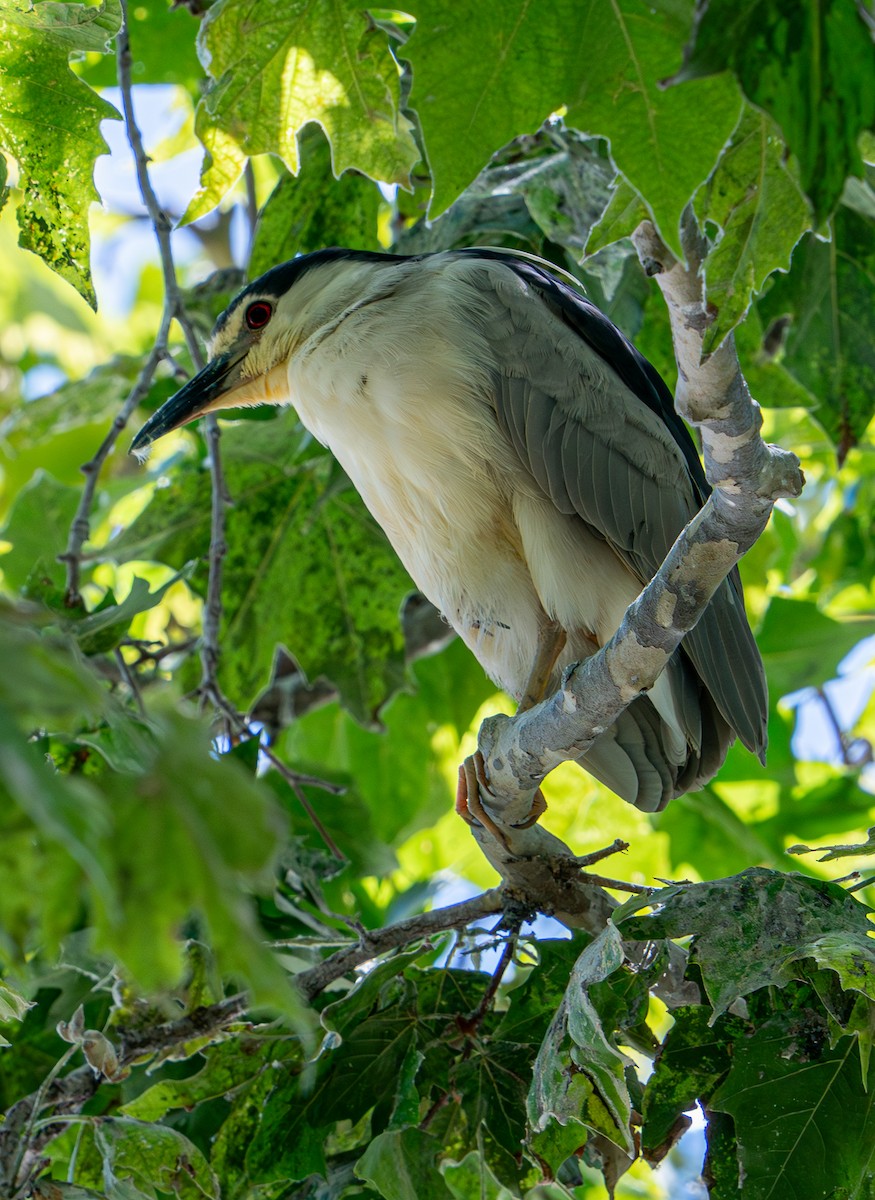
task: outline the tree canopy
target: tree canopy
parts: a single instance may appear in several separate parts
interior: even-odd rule
[[[875,1199],[875,970],[866,868],[873,841],[875,566],[875,56],[872,6],[847,0],[762,5],[750,0],[456,0],[418,0],[408,11],[286,0],[103,0],[102,4],[0,0],[0,317],[0,647],[0,1196],[31,1197],[467,1200],[674,1197],[701,1165],[684,1134],[698,1105],[705,1129],[704,1187],[714,1200]],[[573,276],[673,385],[682,353],[672,341],[673,278],[695,289],[701,366],[735,356],[762,411],[765,440],[802,460],[805,491],[786,490],[741,566],[748,609],[770,682],[768,762],[735,745],[713,783],[648,817],[565,762],[546,781],[548,832],[525,864],[495,859],[451,810],[457,769],[486,717],[512,708],[412,584],[341,469],[288,410],[242,410],[169,435],[145,465],[127,455],[131,432],[200,366],[213,322],[245,280],[294,255],[332,245],[410,253],[488,244],[536,254]],[[108,139],[124,146],[138,199],[105,170]],[[197,150],[204,152],[199,187],[179,184]]]

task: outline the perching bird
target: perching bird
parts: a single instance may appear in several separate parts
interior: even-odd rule
[[[225,408],[268,403],[293,405],[304,425],[334,452],[421,591],[443,612],[493,680],[526,706],[557,688],[563,668],[603,646],[709,491],[693,442],[674,409],[671,393],[655,370],[591,302],[536,263],[501,251],[470,249],[412,257],[332,249],[299,257],[270,270],[239,293],[215,325],[208,365],[155,413],[133,441],[134,452],[195,417]],[[735,736],[760,756],[765,752],[767,697],[761,660],[745,616],[740,581],[733,571],[647,696],[640,696],[580,760],[585,769],[644,811],[654,811],[714,776]]]

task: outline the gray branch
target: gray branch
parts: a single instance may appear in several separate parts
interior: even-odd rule
[[[491,815],[506,834],[509,850],[481,826],[473,831],[487,857],[510,884],[526,886],[519,860],[571,852],[543,828],[514,829],[529,814],[536,789],[549,772],[562,762],[579,758],[636,697],[651,688],[686,634],[694,626],[721,582],[762,533],[777,499],[799,495],[804,481],[796,456],[761,440],[761,411],[747,390],[731,335],[703,362],[703,334],[711,323],[699,270],[707,245],[690,220],[683,230],[687,266],[674,260],[649,222],[642,223],[632,237],[643,265],[657,280],[669,309],[679,374],[676,403],[679,412],[701,431],[706,472],[714,491],[705,506],[681,533],[656,576],[627,611],[618,632],[598,654],[568,669],[558,691],[538,706],[513,717],[499,715],[485,719],[478,735],[492,794],[480,796]]]

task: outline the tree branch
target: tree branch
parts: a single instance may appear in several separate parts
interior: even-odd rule
[[[47,1123],[28,1137],[27,1133],[43,1111],[50,1110],[59,1118],[79,1112],[98,1090],[103,1077],[89,1065],[85,1065],[64,1076],[53,1079],[16,1103],[8,1110],[0,1129],[0,1196],[13,1197],[29,1195],[31,1183],[43,1166],[40,1155],[43,1148],[65,1129],[64,1123]],[[138,1059],[165,1051],[172,1046],[220,1032],[245,1014],[248,1003],[247,996],[237,994],[210,1006],[196,1009],[175,1021],[144,1027],[120,1028],[114,1032],[119,1044],[118,1063],[120,1068],[128,1067]]]
[[[762,533],[777,498],[798,496],[804,481],[795,455],[761,441],[761,412],[750,395],[740,369],[732,336],[702,362],[703,334],[711,322],[699,269],[707,245],[689,218],[683,230],[688,267],[675,261],[648,221],[632,237],[647,272],[656,275],[669,309],[679,370],[677,401],[679,412],[701,430],[707,476],[715,490],[704,507],[681,533],[656,576],[629,608],[615,636],[596,655],[568,669],[558,692],[539,705],[513,717],[498,715],[484,720],[478,738],[492,794],[480,797],[494,819],[506,832],[509,848],[501,847],[487,830],[474,826],[474,833],[487,856],[510,884],[524,886],[514,857],[556,853],[556,839],[539,827],[514,829],[530,812],[535,791],[548,773],[562,761],[578,759],[635,698],[651,688],[688,631],[695,625],[720,583]]]

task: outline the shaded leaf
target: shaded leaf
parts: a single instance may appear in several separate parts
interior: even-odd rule
[[[862,175],[862,162],[857,143],[860,134],[875,122],[875,49],[862,10],[844,0],[821,0],[815,5],[786,3],[763,5],[754,0],[711,0],[700,6],[692,40],[676,80],[691,80],[730,68],[736,73],[748,98],[778,121],[789,149],[799,160],[802,187],[812,200],[817,224],[830,214],[842,192],[847,174]]]
[[[789,314],[791,323],[783,347],[783,366],[820,401],[814,414],[837,446],[840,460],[863,436],[875,410],[875,390],[871,387],[875,369],[875,240],[872,223],[844,206],[839,207],[832,221],[832,240],[825,243],[810,233],[794,250],[790,274],[778,276],[766,296],[757,304],[766,323]]]
[[[824,1046],[825,1030],[811,1013],[779,1013],[744,1040],[744,1053],[734,1055],[727,1079],[711,1098],[710,1107],[733,1116],[737,1140],[737,1180],[743,1180],[745,1200],[773,1200],[777,1196],[804,1196],[808,1200],[821,1200],[841,1196],[854,1200],[869,1200],[875,1159],[875,1073],[870,1071],[867,1090],[861,1080],[855,1038],[842,1039],[832,1051]]]
[[[259,214],[248,265],[248,277],[255,278],[273,266],[294,256],[334,245],[357,249],[378,250],[377,223],[380,195],[373,182],[360,174],[348,170],[337,181],[332,177],[330,148],[321,129],[311,126],[303,130],[300,137],[301,164],[298,177],[284,173]]]
[[[441,1147],[436,1138],[416,1127],[398,1131],[388,1131],[377,1136],[356,1164],[355,1169],[358,1176],[374,1185],[386,1200],[450,1200],[452,1193],[435,1165],[435,1159]]]
[[[413,63],[412,105],[418,112],[435,185],[430,216],[443,212],[497,150],[522,132],[534,132],[551,113],[566,104],[568,125],[610,139],[616,167],[644,197],[666,243],[680,256],[678,227],[681,212],[698,185],[707,177],[737,120],[741,104],[737,89],[729,77],[697,83],[683,94],[659,88],[660,80],[672,70],[688,26],[684,8],[668,4],[648,8],[632,0],[608,6],[594,0],[584,4],[566,0],[547,8],[502,2],[451,4],[446,0],[426,0],[418,6],[416,28],[401,53]],[[598,46],[598,54],[581,54],[582,46]],[[470,38],[470,27],[476,23],[478,38]],[[708,111],[708,123],[698,120],[701,111]],[[449,72],[455,84],[445,86]]]
[[[772,597],[764,615],[757,639],[766,668],[766,673],[773,702],[804,687],[817,687],[835,676],[838,664],[862,639],[875,631],[875,623],[868,620],[838,621],[824,614],[813,600]]]
[[[173,1192],[182,1200],[197,1200],[218,1195],[218,1181],[200,1150],[187,1138],[177,1131],[160,1125],[136,1122],[128,1118],[102,1118],[95,1127],[94,1138],[103,1162],[103,1185],[109,1187],[112,1194],[130,1197],[129,1187],[133,1186],[133,1195],[154,1196],[156,1189]]]

